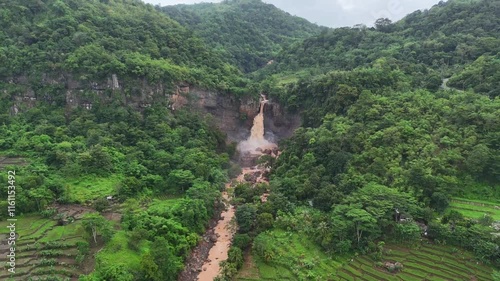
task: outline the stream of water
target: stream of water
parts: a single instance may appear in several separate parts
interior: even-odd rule
[[[226,211],[222,212],[223,219],[219,220],[214,230],[217,240],[212,248],[210,249],[208,257],[202,267],[202,271],[198,275],[198,281],[212,281],[220,272],[220,262],[228,259],[228,253],[235,230],[232,226],[231,222],[235,214],[235,210],[233,206],[228,203],[226,207]],[[262,155],[264,150],[269,149],[275,149],[277,145],[265,139],[264,118],[264,107],[268,101],[265,96],[261,95],[260,106],[258,115],[254,119],[250,137],[246,140],[239,143],[238,150],[243,154],[248,153],[256,157]],[[265,168],[255,167],[243,167],[242,172],[235,181],[241,182],[245,182],[245,174],[259,172],[263,172]],[[222,194],[227,203],[230,200],[227,191]],[[257,182],[263,182],[262,176],[258,177]],[[226,186],[226,190],[232,188],[229,182]]]

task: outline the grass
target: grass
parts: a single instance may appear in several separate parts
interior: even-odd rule
[[[500,209],[497,209],[494,207],[500,205],[500,203],[495,203],[486,201],[478,200],[470,200],[459,198],[455,198],[450,205],[451,209],[453,209],[461,213],[466,217],[474,218],[477,219],[482,217],[486,214],[490,215],[496,220],[500,220]]]
[[[113,237],[106,245],[104,249],[98,254],[96,258],[98,261],[110,264],[121,265],[134,270],[140,270],[139,265],[140,265],[141,257],[142,252],[146,251],[148,247],[139,247],[141,251],[137,252],[132,250],[128,247],[128,239],[125,231],[118,231]]]
[[[266,236],[266,248],[274,250],[274,257],[268,262],[254,254],[251,262],[246,262],[235,280],[242,281],[271,280],[358,280],[362,281],[383,280],[393,281],[470,280],[477,280],[492,281],[491,275],[492,269],[475,261],[472,254],[449,246],[433,245],[424,241],[414,248],[405,248],[400,245],[387,244],[384,249],[389,250],[382,261],[400,261],[403,265],[403,270],[397,273],[389,273],[383,268],[375,267],[376,261],[369,256],[358,256],[352,260],[341,257],[334,259],[327,256],[306,236],[279,230],[275,230],[262,234]],[[297,261],[315,261],[314,266],[309,268],[304,268],[297,265]],[[305,278],[308,274],[315,277]]]
[[[38,215],[28,215],[24,216],[18,216],[15,224],[16,226],[16,231],[21,237],[28,236],[33,236],[37,232],[39,227],[45,227],[46,224],[56,224],[52,220],[46,219]],[[0,234],[6,234],[10,232],[7,226],[12,222],[4,221],[0,221]]]
[[[0,280],[22,280],[26,280],[28,272],[34,279],[41,278],[52,277],[60,273],[70,276],[76,277],[84,272],[77,268],[77,264],[74,259],[78,252],[76,248],[76,243],[84,240],[79,226],[81,222],[77,221],[64,226],[57,226],[55,220],[44,218],[38,215],[23,215],[17,217],[16,226],[16,231],[19,235],[16,244],[16,274],[10,279],[7,270],[0,272]],[[53,257],[58,264],[64,261],[64,264],[52,266],[43,265],[39,264],[41,251],[48,251],[59,252]],[[11,223],[7,221],[0,221],[0,233],[3,239],[9,230],[6,226]],[[0,265],[3,266],[6,261],[6,255],[0,256]],[[49,249],[55,246],[62,246],[63,243],[69,247]],[[54,242],[50,245],[44,244],[48,242]]]
[[[105,178],[98,178],[89,176],[76,179],[69,181],[66,187],[66,194],[69,194],[69,200],[74,203],[85,203],[94,200],[98,198],[103,198],[107,196],[116,194],[116,190],[120,183],[122,179],[120,175],[114,174],[110,176]]]
[[[52,229],[46,233],[44,237],[40,239],[40,242],[46,242],[56,240],[66,240],[66,238],[71,238],[80,234],[81,234],[81,223],[80,221],[76,221],[76,222],[69,224],[65,226],[56,226]]]
[[[469,202],[478,203],[488,206],[498,206],[499,203],[500,205],[500,199],[494,199],[493,197],[491,201],[482,200],[470,199],[455,197],[454,196],[453,201],[459,202],[463,202],[465,203]]]
[[[274,256],[269,263],[257,255],[253,255],[254,262],[245,264],[243,268],[239,273],[236,280],[297,280],[308,274],[314,274],[317,280],[328,280],[333,277],[335,270],[341,266],[344,258],[333,259],[325,254],[322,249],[307,237],[301,235],[280,230],[275,230],[261,234],[265,239],[266,243],[270,244],[265,246],[276,250]],[[310,262],[310,267],[303,265]],[[348,280],[353,280],[351,276]]]
[[[154,199],[148,206],[148,210],[156,210],[169,209],[173,208],[179,204],[182,200],[182,198],[173,198],[169,199],[163,200],[158,199]]]

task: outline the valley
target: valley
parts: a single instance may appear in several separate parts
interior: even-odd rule
[[[229,0],[216,3],[164,6],[146,4],[139,0],[6,0],[0,6],[0,182],[5,188],[0,189],[0,280],[83,281],[386,280],[500,281],[500,2],[493,0],[448,0],[409,14],[399,20],[377,19],[374,25],[332,28],[319,26],[260,0]],[[15,252],[15,273],[7,269],[14,267],[7,254]],[[15,217],[16,231],[8,230]]]

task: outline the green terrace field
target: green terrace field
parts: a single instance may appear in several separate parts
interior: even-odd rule
[[[28,216],[19,216],[16,225],[16,231],[19,236],[16,242],[16,263],[15,274],[11,276],[7,270],[7,259],[6,254],[2,254],[0,261],[3,269],[0,273],[0,280],[27,280],[33,277],[32,281],[49,277],[53,278],[57,277],[63,280],[70,279],[75,280],[79,275],[83,273],[75,259],[78,254],[77,246],[77,242],[84,242],[80,225],[81,224],[78,220],[64,226],[58,226],[56,220],[43,218],[36,215],[30,215]],[[11,222],[3,221],[0,224],[0,240],[2,244],[6,241],[9,230],[6,226]],[[7,245],[0,245],[4,249]]]
[[[500,204],[498,201],[497,203],[485,201],[477,200],[471,200],[458,198],[454,198],[450,206],[454,210],[458,211],[466,217],[475,218],[482,218],[485,214],[489,215],[495,219],[493,220],[500,220]]]
[[[23,166],[28,164],[27,160],[25,158],[15,157],[9,157],[0,155],[0,170],[3,170],[8,167]]]
[[[396,281],[444,281],[475,280],[488,281],[493,280],[491,276],[492,269],[476,261],[472,254],[451,247],[429,244],[425,242],[412,249],[394,245],[386,245],[385,254],[382,261],[399,262],[403,264],[403,271],[396,273],[390,273],[385,269],[376,266],[376,261],[367,255],[354,258],[338,257],[329,257],[306,237],[296,234],[276,230],[264,235],[269,236],[267,247],[277,250],[267,260],[255,254],[247,255],[245,263],[236,280],[244,281],[257,280],[342,280],[377,281],[381,280]]]
[[[424,242],[415,249],[403,248],[399,246],[391,245],[387,246],[383,261],[399,262],[403,264],[404,269],[400,272],[392,274],[382,268],[376,267],[376,262],[368,256],[361,256],[346,264],[339,269],[335,280],[364,280],[373,281],[378,280],[401,281],[437,281],[448,280],[452,281],[465,280],[493,280],[491,276],[492,269],[488,267],[476,262],[472,254],[449,247],[433,245]]]

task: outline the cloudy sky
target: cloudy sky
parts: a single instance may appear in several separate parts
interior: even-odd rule
[[[307,19],[311,22],[330,27],[351,26],[360,23],[372,26],[376,19],[383,17],[387,17],[393,20],[397,20],[416,10],[430,8],[440,0],[344,0],[263,0],[264,2],[273,4],[277,7],[290,13]],[[158,5],[190,4],[202,2],[200,0],[143,0],[144,2]],[[211,1],[205,0],[204,2],[220,2],[220,0]]]

